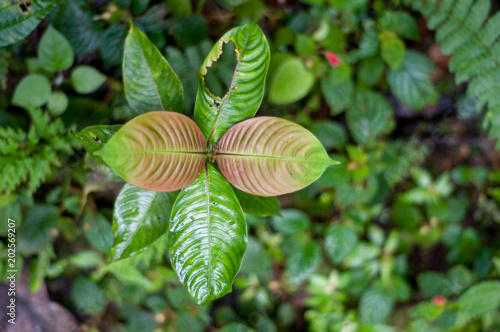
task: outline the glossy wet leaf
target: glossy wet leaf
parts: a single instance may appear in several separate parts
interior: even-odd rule
[[[78,141],[82,144],[84,148],[90,155],[93,159],[100,163],[105,164],[104,160],[100,156],[95,153],[102,149],[113,135],[123,126],[119,125],[102,125],[100,126],[91,126],[84,129],[78,133],[74,135]]]
[[[206,143],[200,130],[191,119],[181,114],[173,112],[157,111],[140,115],[127,123],[115,134],[98,154],[105,162],[109,166],[126,181],[141,188],[156,191],[174,191],[182,188],[193,182],[202,171],[206,158]]]
[[[48,15],[53,8],[60,2],[55,0],[51,1],[38,0],[36,1],[29,1],[30,5],[28,8],[20,2],[16,3],[9,0],[2,0],[0,3],[0,47],[2,47],[19,41],[27,37],[38,25],[43,18]]]
[[[217,142],[230,127],[243,120],[253,117],[260,106],[263,97],[264,85],[269,64],[270,54],[268,43],[262,31],[255,21],[244,26],[235,28],[226,33],[214,46],[208,55],[200,69],[198,91],[195,107],[195,120],[209,143]],[[205,76],[207,72],[207,67],[211,66],[219,57],[222,51],[223,43],[234,43],[236,52],[237,62],[236,67],[230,87],[226,94],[221,98],[213,94],[205,85]]]
[[[233,188],[236,195],[244,212],[248,214],[262,217],[275,216],[280,216],[281,205],[279,201],[276,197],[265,197],[249,194],[240,190],[236,188]]]
[[[231,291],[233,281],[240,268],[242,259],[247,245],[247,229],[242,209],[230,185],[224,178],[212,165],[208,164],[195,182],[181,191],[174,205],[170,224],[169,243],[169,251],[173,267],[182,282],[193,297],[200,305],[220,297]]]
[[[114,260],[121,259],[134,255],[144,250],[149,246],[154,243],[157,239],[168,231],[168,225],[172,207],[177,196],[176,192],[167,193],[151,191],[139,188],[130,184],[125,184],[115,202],[113,218],[113,231],[114,243],[111,252],[111,256]]]
[[[125,95],[131,107],[138,113],[143,113],[158,110],[165,110],[169,111],[182,112],[183,108],[183,91],[181,82],[166,60],[145,34],[132,25],[125,42],[123,61],[123,78]]]
[[[318,139],[311,133],[304,128],[292,122],[283,119],[272,117],[259,117],[244,121],[234,126],[223,136],[218,145],[217,163],[221,171],[229,182],[239,189],[251,194],[261,196],[276,196],[296,191],[305,187],[318,179],[327,167],[336,163],[330,159]]]
[[[42,37],[38,47],[38,56],[41,67],[51,73],[61,70],[68,69],[73,64],[74,58],[74,53],[67,39],[58,31],[53,26],[49,26]]]

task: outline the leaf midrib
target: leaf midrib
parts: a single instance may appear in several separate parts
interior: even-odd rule
[[[145,154],[188,154],[201,155],[205,155],[208,153],[205,151],[185,151],[157,150],[133,150],[131,151],[113,151],[106,154],[109,155],[118,155]]]
[[[227,153],[218,153],[217,156],[236,157],[251,159],[274,159],[286,161],[293,161],[302,162],[315,163],[330,164],[334,164],[336,163],[332,160],[314,160],[303,158],[297,158],[280,156],[258,155],[247,154]]]
[[[1,27],[2,30],[12,29],[12,28],[29,20],[33,18],[39,19],[35,15],[51,6],[55,6],[55,3],[50,3],[46,6],[40,6],[36,12],[33,8],[33,11],[27,16],[21,20],[11,25]],[[8,6],[1,8],[0,9],[1,10],[10,10],[12,6],[13,7],[15,7],[18,5],[16,4]],[[52,8],[48,10],[50,11],[54,8],[52,7]]]
[[[205,167],[205,174],[206,178],[205,180],[205,184],[207,195],[207,234],[208,242],[207,240],[208,246],[208,257],[209,255],[207,270],[207,284],[209,289],[210,289],[211,281],[211,268],[212,258],[211,243],[211,239],[210,237],[211,233],[210,202],[210,192],[209,179],[208,164],[206,164]]]

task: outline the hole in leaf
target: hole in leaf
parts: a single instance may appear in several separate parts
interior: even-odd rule
[[[32,5],[31,1],[20,1],[18,7],[19,5],[19,10],[21,14],[28,14],[30,11]]]
[[[222,53],[218,59],[211,65],[213,66],[207,68],[207,73],[205,76],[205,85],[212,94],[222,98],[226,94],[229,89],[236,66],[237,62],[236,57],[235,47],[234,43],[230,41],[229,43],[223,43]]]

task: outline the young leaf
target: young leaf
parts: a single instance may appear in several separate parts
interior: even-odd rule
[[[0,48],[19,41],[28,36],[38,25],[43,18],[48,15],[53,8],[57,5],[59,1],[53,0],[39,0],[37,1],[29,1],[30,6],[28,7],[25,2],[4,1],[0,2],[0,5],[4,5],[0,9]]]
[[[390,86],[391,90],[398,99],[400,101],[406,105],[414,109],[420,110],[428,104],[435,103],[438,96],[436,91],[430,78],[430,73],[435,70],[434,66],[426,56],[418,52],[409,50],[405,53],[405,57],[401,66],[396,70],[390,69],[388,73],[387,80]]]
[[[267,41],[262,31],[255,21],[244,26],[235,28],[226,33],[214,46],[205,60],[199,72],[199,83],[194,116],[196,122],[209,143],[217,143],[222,136],[229,128],[243,120],[253,117],[257,111],[263,98],[264,86],[270,58],[270,53]],[[221,98],[209,91],[205,84],[205,78],[208,69],[219,57],[222,51],[223,43],[229,43],[231,41],[235,46],[237,63],[230,87],[226,94]]]
[[[48,102],[51,94],[51,85],[49,80],[44,76],[40,74],[30,74],[22,79],[20,83],[17,85],[13,95],[12,104],[24,108],[39,107],[43,105]]]
[[[304,128],[292,122],[274,117],[259,117],[244,121],[234,126],[223,136],[218,145],[217,162],[221,171],[229,182],[239,189],[254,195],[265,196],[274,196],[289,193],[303,188],[316,180],[324,171],[327,167],[337,163],[329,158],[323,147],[316,137]]]
[[[403,62],[406,48],[404,42],[400,39],[391,33],[382,33],[380,37],[381,41],[381,56],[384,61],[394,70],[398,69]]]
[[[74,135],[80,142],[93,159],[102,164],[106,164],[102,158],[95,153],[102,149],[109,140],[122,126],[120,125],[103,125],[101,126],[91,126],[84,129],[78,133]]]
[[[144,250],[161,236],[168,231],[168,225],[171,212],[177,193],[170,193],[154,192],[139,188],[126,183],[115,201],[113,224],[114,244],[111,251],[111,256],[114,260],[121,259],[134,255]]]
[[[60,115],[65,112],[68,106],[69,101],[68,98],[64,92],[60,91],[57,91],[53,92],[49,99],[48,104],[48,109],[51,115],[55,117]]]
[[[145,34],[132,25],[126,39],[125,44],[123,62],[123,78],[125,95],[130,105],[136,112],[141,113],[158,110],[164,110],[178,112],[182,112],[183,108],[183,91],[181,82],[166,60]]]
[[[41,67],[51,73],[61,70],[68,69],[73,64],[74,58],[74,54],[70,44],[67,40],[61,33],[51,26],[49,26],[40,41],[38,48],[38,56]]]
[[[75,91],[81,94],[88,94],[98,89],[106,80],[106,76],[99,72],[98,70],[91,66],[85,65],[81,65],[72,71],[71,75],[71,79],[73,87]]]
[[[169,242],[169,251],[173,267],[180,279],[194,299],[201,305],[220,297],[231,291],[233,281],[240,268],[242,259],[247,245],[247,229],[242,209],[230,185],[212,165],[208,164],[195,182],[181,191],[174,204],[170,225]]]
[[[253,215],[262,217],[275,216],[280,216],[281,205],[278,199],[274,197],[265,197],[253,195],[244,192],[236,188],[233,188],[236,195],[240,203],[242,208],[245,213]]]
[[[306,69],[301,59],[293,57],[282,62],[274,72],[272,77],[270,79],[268,99],[269,103],[278,105],[289,104],[298,101],[308,94],[315,82],[314,76],[312,72]]]
[[[154,191],[174,191],[182,188],[193,182],[203,170],[207,152],[206,145],[203,135],[194,122],[184,115],[173,112],[157,111],[140,115],[123,126],[109,141],[103,149],[97,152],[104,162],[126,181],[141,188]]]

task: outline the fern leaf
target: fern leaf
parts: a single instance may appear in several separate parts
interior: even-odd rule
[[[440,5],[437,11],[433,13],[429,19],[428,23],[428,27],[433,30],[434,30],[444,21],[445,21],[448,16],[454,4],[454,0],[443,0]]]
[[[486,47],[490,46],[497,40],[500,35],[500,13],[497,13],[497,14],[490,18],[481,31],[479,32],[478,37]]]
[[[478,0],[472,7],[466,21],[466,26],[474,31],[478,31],[485,21],[489,14],[491,6],[491,0]]]

